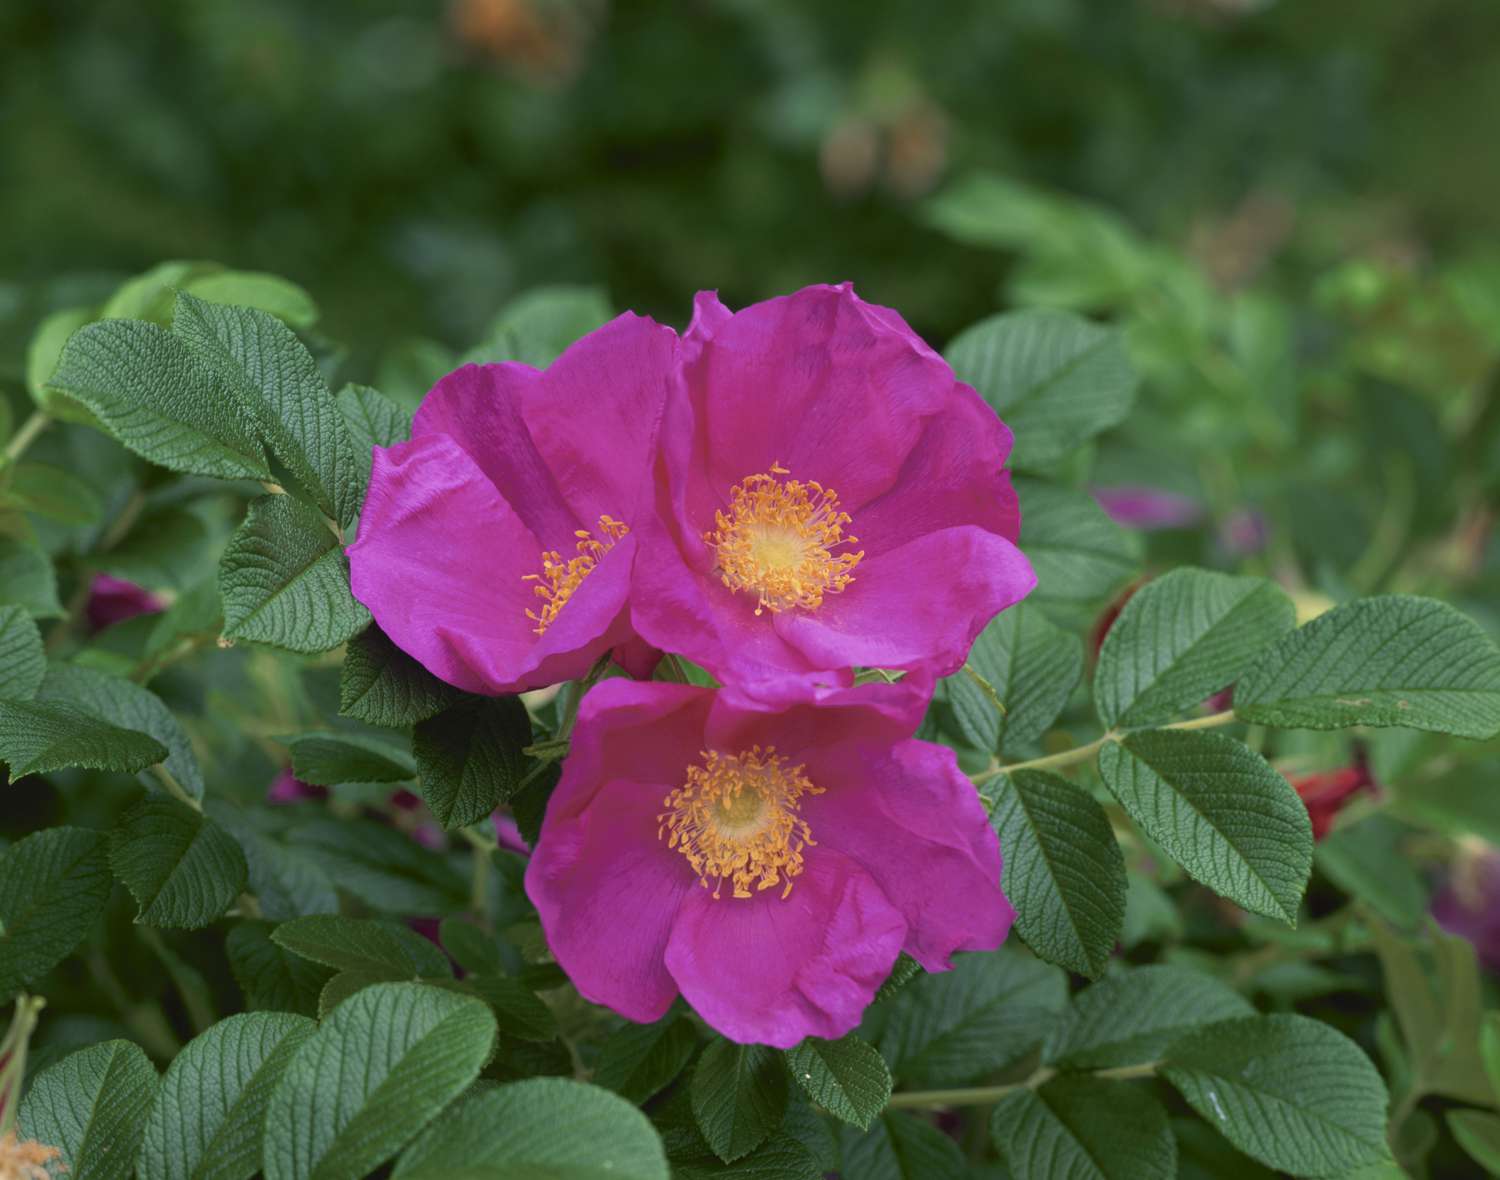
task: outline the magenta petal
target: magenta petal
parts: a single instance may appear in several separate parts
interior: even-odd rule
[[[1032,568],[1014,544],[991,532],[965,526],[924,534],[897,549],[861,562],[851,585],[840,594],[829,596],[816,611],[786,611],[773,617],[776,630],[814,666],[926,667],[935,676],[949,675],[961,667],[977,635],[996,614],[1024,598],[1037,582]]]
[[[836,1039],[853,1029],[890,970],[906,936],[906,922],[867,873],[847,857],[820,848],[813,851],[788,898],[773,889],[748,899],[714,898],[708,889],[695,888],[682,900],[666,950],[666,966],[689,1003],[708,1024],[733,1041],[790,1048],[808,1036]]]
[[[861,864],[905,917],[909,931],[904,949],[930,971],[950,969],[953,952],[991,950],[1004,942],[1015,912],[1001,890],[1001,849],[972,783],[960,770],[951,750],[911,739],[892,747],[848,747],[829,751],[807,771],[826,791],[803,799],[802,813],[818,842],[817,856],[836,849]]]

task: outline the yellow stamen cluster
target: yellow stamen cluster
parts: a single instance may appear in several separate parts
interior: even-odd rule
[[[626,524],[607,515],[599,517],[598,530],[602,537],[596,538],[590,530],[575,530],[577,555],[565,562],[558,550],[547,551],[542,554],[542,573],[524,575],[524,580],[535,582],[534,593],[545,602],[539,614],[529,609],[525,614],[535,623],[534,632],[541,636],[555,619],[573,593],[604,556],[629,530]]]
[[[46,1165],[61,1155],[60,1148],[44,1145],[35,1140],[20,1141],[15,1131],[8,1131],[0,1140],[0,1180],[50,1180],[50,1174]]]
[[[784,900],[803,869],[803,848],[816,845],[807,822],[799,817],[799,798],[824,792],[805,777],[803,765],[791,766],[770,747],[755,746],[734,756],[708,750],[702,753],[703,764],[688,767],[685,783],[665,797],[658,835],[686,858],[706,889],[714,879],[713,897],[719,900],[723,883],[730,882],[734,898],[751,898],[755,892],[781,885]]]
[[[716,529],[704,534],[704,540],[716,550],[716,571],[730,591],[754,593],[758,599],[756,615],[768,608],[776,613],[793,607],[818,608],[826,594],[841,592],[853,580],[850,572],[864,556],[864,552],[834,554],[836,548],[855,544],[859,538],[843,534],[852,517],[840,510],[837,495],[817,482],[778,478],[791,473],[774,461],[769,472],[747,477],[731,490],[729,512],[716,512]]]

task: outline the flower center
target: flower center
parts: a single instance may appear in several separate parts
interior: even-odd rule
[[[807,822],[799,817],[798,801],[802,795],[824,793],[806,778],[803,765],[791,766],[771,748],[754,747],[735,756],[704,751],[702,765],[689,766],[685,783],[665,797],[658,835],[686,858],[705,888],[715,879],[713,897],[718,900],[724,882],[731,883],[734,898],[751,898],[753,892],[783,884],[782,899],[786,898],[803,869],[803,848],[815,845]]]
[[[61,1156],[60,1148],[44,1145],[35,1140],[20,1141],[17,1132],[13,1130],[0,1137],[0,1180],[50,1180],[50,1172],[45,1165]]]
[[[575,530],[577,555],[564,562],[560,551],[547,551],[542,554],[542,573],[523,575],[523,580],[535,582],[534,593],[545,602],[540,613],[527,609],[526,614],[536,625],[533,629],[536,635],[542,635],[553,622],[572,595],[615,543],[630,531],[627,525],[607,515],[599,517],[598,531],[602,536],[597,540],[589,530]]]
[[[840,510],[837,495],[815,481],[781,480],[790,472],[774,461],[769,472],[746,477],[730,491],[729,512],[716,512],[716,529],[702,536],[716,551],[716,571],[730,591],[754,593],[757,597],[756,615],[768,608],[776,613],[794,606],[812,610],[821,604],[825,594],[841,592],[853,579],[850,572],[864,556],[864,552],[834,554],[835,549],[857,543],[858,537],[843,535],[852,518]]]

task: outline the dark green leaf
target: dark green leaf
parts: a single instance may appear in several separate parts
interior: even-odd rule
[[[33,833],[0,852],[0,1005],[8,1002],[25,984],[37,981],[73,951],[94,924],[107,902],[112,886],[103,834],[75,827],[59,827]]]
[[[458,696],[458,690],[435,677],[400,649],[374,624],[348,643],[340,684],[340,713],[372,724],[388,727],[403,727],[427,720],[454,702]]]
[[[1246,1017],[1204,1027],[1171,1045],[1161,1072],[1199,1114],[1241,1150],[1266,1165],[1300,1176],[1326,1176],[1373,1164],[1386,1158],[1386,1088],[1379,1074],[1357,1045],[1329,1026],[1298,1014]]]
[[[1176,1142],[1171,1133],[1165,1111],[1146,1089],[1123,1082],[1082,1076],[1055,1078],[1036,1090],[1020,1090],[1005,1097],[996,1107],[990,1121],[991,1137],[1015,1180],[1051,1180],[1064,1176],[1072,1180],[1135,1180],[1146,1177],[1176,1176]]]
[[[851,1034],[836,1041],[809,1038],[787,1053],[787,1064],[797,1082],[813,1101],[832,1115],[866,1130],[885,1108],[893,1087],[890,1072],[879,1052],[855,1035]]]
[[[31,700],[42,683],[46,672],[46,658],[39,630],[22,605],[0,605],[0,700]]]
[[[1086,627],[1140,567],[1141,545],[1138,535],[1119,528],[1087,493],[1031,479],[1016,479],[1015,484],[1020,500],[1022,519],[1020,546],[1030,561],[1039,581],[1027,602],[1070,631]]]
[[[1094,679],[1096,705],[1105,728],[1139,727],[1174,719],[1235,680],[1256,656],[1295,626],[1295,608],[1285,593],[1273,583],[1262,578],[1242,577],[1183,567],[1148,583],[1130,598],[1104,638]]]
[[[398,915],[428,916],[462,908],[467,904],[467,882],[444,858],[420,846],[407,835],[371,821],[319,819],[301,824],[288,834],[288,846],[294,850],[317,858],[338,887],[375,908]]]
[[[16,1115],[21,1135],[61,1149],[60,1165],[66,1168],[67,1180],[130,1180],[146,1118],[159,1086],[156,1071],[138,1046],[125,1040],[111,1040],[77,1051],[40,1072],[21,1101]]]
[[[239,922],[230,930],[226,943],[226,951],[232,972],[246,998],[246,1007],[251,1010],[288,1011],[314,1017],[318,1013],[318,995],[333,974],[329,969],[284,949],[269,939],[273,926],[270,922]]]
[[[1441,601],[1403,595],[1388,595],[1350,602],[1319,617],[1288,636],[1260,658],[1240,680],[1233,695],[1236,714],[1247,721],[1282,727],[1329,729],[1356,725],[1405,727],[1474,738],[1488,738],[1500,733],[1500,650],[1477,624]]]
[[[532,741],[531,720],[517,696],[492,698],[469,698],[415,727],[413,746],[425,802],[441,824],[450,829],[478,823],[514,794],[529,762],[522,752]]]
[[[412,423],[412,415],[372,387],[349,383],[337,394],[336,403],[345,421],[356,455],[367,481],[373,446],[387,447],[409,439]]]
[[[499,973],[504,970],[505,961],[500,942],[495,936],[464,917],[452,916],[442,919],[439,929],[439,936],[443,949],[468,973]]]
[[[415,778],[416,771],[410,755],[402,746],[377,737],[350,733],[314,732],[280,739],[291,751],[293,772],[298,779],[310,784],[328,786],[356,782],[397,782]]]
[[[8,762],[13,780],[34,773],[45,773],[69,767],[126,772],[136,772],[169,757],[166,747],[146,734],[115,726],[69,706],[28,701],[0,701],[0,761]]]
[[[900,1111],[887,1112],[868,1132],[862,1134],[847,1127],[839,1127],[839,1144],[842,1163],[841,1175],[852,1180],[857,1177],[861,1180],[963,1180],[967,1173],[963,1155],[957,1143],[929,1122]]]
[[[331,878],[317,859],[287,845],[251,820],[251,813],[221,801],[212,801],[206,805],[207,813],[227,831],[239,845],[248,866],[247,889],[255,896],[263,917],[279,921],[314,914],[330,914],[338,911],[338,900]]]
[[[982,631],[969,654],[968,667],[944,681],[948,699],[964,737],[980,750],[1002,754],[1034,743],[1057,718],[1083,674],[1083,645],[1081,639],[1056,627],[1039,610],[1024,603],[1003,612]],[[981,676],[994,696],[974,678]]]
[[[487,973],[469,976],[464,982],[468,990],[489,1004],[496,1018],[498,1026],[506,1036],[529,1041],[548,1041],[558,1034],[557,1022],[550,1008],[531,990],[519,981],[503,974]]]
[[[451,968],[446,956],[428,940],[398,924],[330,915],[313,915],[282,923],[270,934],[274,942],[303,957],[339,970],[368,971],[388,980],[409,979],[420,976],[451,977]]]
[[[137,923],[158,927],[200,928],[225,914],[245,887],[248,868],[238,845],[217,823],[171,798],[148,798],[127,813],[110,834],[110,862],[115,874],[125,883],[138,904]]]
[[[764,1046],[735,1044],[719,1037],[709,1045],[696,1064],[690,1086],[693,1113],[704,1139],[720,1158],[729,1163],[751,1152],[780,1126],[789,1100],[788,1077],[779,1052]]]
[[[999,836],[1004,859],[1003,890],[1016,908],[1016,930],[1041,958],[1096,979],[1103,972],[1121,932],[1125,911],[1126,881],[1123,857],[1103,808],[1089,795],[1059,776],[1042,771],[1022,770],[998,777],[986,791],[993,800],[991,822]]]
[[[9,537],[0,537],[0,609],[9,603],[19,606],[34,618],[51,618],[60,616],[64,613],[58,597],[56,578],[51,561],[40,549]],[[4,646],[5,616],[0,613],[0,670],[0,680],[6,679],[8,662]]]
[[[644,1103],[677,1077],[692,1056],[697,1039],[692,1025],[675,1010],[660,1020],[648,1025],[625,1024],[611,1034],[601,1047],[593,1078],[595,1083],[618,1093],[631,1102]]]
[[[315,509],[288,495],[268,495],[252,501],[246,521],[237,529],[223,555],[219,575],[226,637],[270,644],[297,652],[315,654],[339,646],[370,622],[368,610],[351,596],[347,561],[336,538]]]
[[[1242,743],[1219,733],[1187,730],[1151,730],[1130,735],[1121,742],[1104,745],[1098,763],[1106,785],[1145,832],[1196,879],[1250,911],[1294,924],[1312,864],[1312,832],[1307,810],[1285,778]]]

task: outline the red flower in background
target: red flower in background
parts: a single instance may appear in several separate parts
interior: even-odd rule
[[[1330,831],[1339,812],[1360,792],[1374,789],[1375,783],[1362,756],[1357,756],[1354,764],[1336,769],[1296,775],[1287,775],[1288,779],[1306,806],[1310,816],[1315,840],[1322,840]]]

